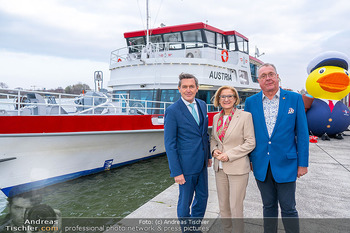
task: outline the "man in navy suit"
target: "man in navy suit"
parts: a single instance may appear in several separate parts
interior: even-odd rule
[[[177,210],[177,214],[180,221],[183,232],[196,231],[200,225],[196,225],[194,228],[189,219],[203,219],[207,205],[208,193],[208,178],[207,167],[210,167],[212,162],[209,150],[208,121],[207,111],[205,102],[195,98],[197,92],[199,87],[197,78],[192,75],[183,73],[179,75],[179,83],[178,88],[181,95],[180,99],[166,109],[165,113],[164,136],[165,147],[170,169],[170,175],[179,186],[179,194]]]
[[[252,113],[256,140],[256,148],[251,152],[250,159],[252,164],[252,168],[261,194],[263,205],[264,227],[264,232],[277,232],[278,203],[280,204],[282,219],[286,232],[299,232],[299,222],[295,199],[296,183],[296,179],[306,174],[308,170],[309,146],[309,138],[307,121],[302,96],[296,93],[283,90],[279,86],[279,76],[274,65],[267,63],[261,66],[258,71],[258,80],[262,91],[248,98],[245,103],[245,111]]]

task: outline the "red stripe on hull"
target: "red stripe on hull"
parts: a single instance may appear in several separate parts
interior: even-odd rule
[[[152,125],[152,117],[156,117],[159,115],[81,115],[77,116],[63,115],[58,116],[0,116],[0,134],[48,133],[84,132],[109,131],[143,130],[158,129],[163,129],[163,125]],[[209,113],[209,125],[212,126],[213,115],[216,113]]]

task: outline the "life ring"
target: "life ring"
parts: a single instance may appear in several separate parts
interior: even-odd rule
[[[222,49],[221,56],[223,62],[227,62],[229,57],[228,51],[225,49],[223,51]]]
[[[121,62],[122,61],[121,58],[118,58],[117,62]]]

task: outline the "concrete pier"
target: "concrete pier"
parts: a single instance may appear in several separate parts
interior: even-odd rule
[[[335,219],[345,219],[345,224],[349,224],[350,220],[350,131],[346,131],[343,140],[332,139],[329,141],[323,141],[319,139],[318,143],[310,143],[309,173],[297,180],[297,209],[301,219]],[[178,185],[174,184],[122,220],[120,224],[127,224],[127,219],[177,219],[176,213],[178,194]],[[246,219],[260,219],[259,224],[261,229],[262,221],[262,203],[259,191],[257,187],[253,173],[250,173],[245,202],[244,203],[244,215]],[[209,167],[209,199],[205,219],[217,219],[219,216],[219,212],[214,173],[213,169]],[[209,226],[210,230],[202,232],[218,232],[217,230],[213,230],[220,221],[210,221]],[[340,226],[340,230],[335,232],[343,232]],[[281,223],[278,228],[283,228]],[[152,231],[143,231],[146,232],[154,232]]]

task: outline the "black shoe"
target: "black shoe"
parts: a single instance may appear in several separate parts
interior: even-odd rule
[[[321,138],[323,140],[328,140],[329,142],[330,138],[326,133],[322,135]]]
[[[344,139],[341,133],[340,134],[336,134],[334,138],[339,139],[339,140]]]

